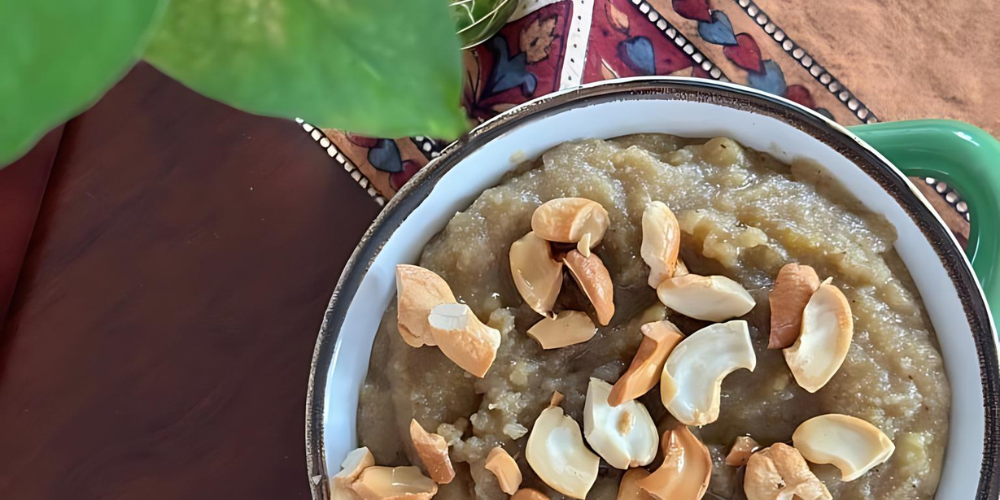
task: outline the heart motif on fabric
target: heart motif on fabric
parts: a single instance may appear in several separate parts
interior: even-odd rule
[[[680,15],[686,18],[699,21],[711,22],[711,12],[708,4],[708,0],[672,0],[673,9]]]
[[[724,12],[716,10],[711,12],[711,22],[700,21],[698,24],[698,34],[705,40],[711,43],[719,45],[732,46],[738,44],[731,21]]]
[[[346,136],[349,141],[354,144],[361,147],[368,148],[372,148],[378,146],[378,139],[347,133]]]
[[[655,74],[655,62],[654,49],[650,39],[640,36],[624,40],[618,44],[617,51],[619,58],[631,69],[639,75],[647,76]]]
[[[692,68],[691,76],[697,78],[712,79],[711,74],[703,69],[700,65],[697,65]]]
[[[491,97],[513,88],[520,87],[521,94],[525,97],[530,97],[534,94],[538,84],[538,78],[527,69],[527,54],[523,52],[511,57],[507,40],[501,33],[488,40],[486,46],[491,53],[495,62],[491,70],[482,94],[482,100]]]
[[[805,87],[796,83],[795,85],[788,86],[785,97],[808,108],[813,109],[815,108],[815,102],[809,90]]]
[[[397,191],[415,174],[421,169],[421,165],[412,160],[407,160],[402,163],[402,168],[400,172],[395,172],[390,175],[390,186]]]
[[[764,68],[762,64],[761,53],[759,47],[755,41],[749,34],[743,33],[736,35],[737,45],[726,46],[723,50],[724,55],[736,65],[751,72],[764,73]]]
[[[760,73],[752,72],[748,73],[747,81],[748,85],[757,89],[779,96],[786,96],[787,87],[783,73],[779,65],[773,60],[763,61],[764,72]]]
[[[394,141],[390,139],[378,139],[377,145],[369,150],[367,157],[370,164],[378,170],[386,172],[394,173],[402,171],[402,163],[398,147]]]

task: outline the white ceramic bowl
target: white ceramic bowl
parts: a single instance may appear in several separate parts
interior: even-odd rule
[[[484,190],[497,184],[504,173],[526,158],[532,158],[565,141],[583,138],[608,138],[640,132],[659,132],[691,137],[728,136],[753,149],[768,152],[786,163],[797,157],[817,160],[872,210],[886,216],[899,232],[896,249],[912,274],[937,333],[953,393],[948,446],[937,499],[997,499],[1000,486],[998,467],[997,339],[988,306],[965,255],[943,223],[906,177],[880,154],[845,129],[800,105],[744,87],[703,80],[672,78],[639,78],[591,85],[541,98],[509,111],[488,122],[448,148],[401,191],[369,229],[344,272],[332,298],[317,343],[309,387],[306,436],[308,469],[315,499],[328,499],[326,482],[348,451],[356,447],[356,419],[359,390],[367,371],[372,342],[383,312],[395,295],[394,265],[415,262],[422,248],[456,212],[464,209]]]

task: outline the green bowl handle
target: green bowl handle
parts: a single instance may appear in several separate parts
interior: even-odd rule
[[[948,120],[916,120],[853,126],[850,130],[876,149],[909,176],[933,177],[954,186],[964,198],[969,207],[971,226],[969,242],[966,252],[988,300],[995,321],[1000,320],[1000,227],[1000,143],[983,130],[963,122]]]

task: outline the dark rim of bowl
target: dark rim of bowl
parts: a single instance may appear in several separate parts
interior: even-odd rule
[[[548,95],[518,106],[482,124],[446,148],[440,156],[415,175],[391,201],[368,229],[346,265],[329,303],[315,346],[308,384],[306,414],[306,459],[313,499],[329,499],[323,433],[327,374],[335,357],[336,341],[347,311],[364,276],[385,243],[405,219],[429,194],[440,178],[472,152],[515,127],[573,108],[620,100],[679,100],[709,103],[742,110],[778,119],[816,138],[847,158],[872,178],[897,201],[931,244],[956,287],[972,332],[979,359],[985,411],[985,437],[977,500],[996,499],[1000,494],[1000,407],[998,401],[1000,378],[996,335],[982,291],[962,250],[949,230],[903,174],[876,151],[841,126],[813,111],[785,99],[742,86],[701,79],[662,77],[642,77],[596,83]]]

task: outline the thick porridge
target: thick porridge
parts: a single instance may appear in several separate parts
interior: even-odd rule
[[[832,465],[810,466],[836,499],[921,499],[933,497],[940,474],[947,435],[950,392],[934,334],[908,274],[892,248],[896,231],[885,219],[866,212],[813,164],[802,162],[790,166],[724,138],[693,140],[664,135],[635,135],[607,141],[591,140],[563,144],[512,172],[453,219],[424,249],[418,265],[438,273],[478,317],[501,333],[495,360],[482,379],[469,374],[434,347],[411,348],[400,335],[395,304],[386,311],[377,335],[358,415],[360,443],[370,449],[377,465],[421,465],[410,438],[411,419],[446,439],[456,478],[440,486],[436,498],[507,498],[485,461],[493,448],[501,445],[514,458],[524,476],[522,487],[535,488],[554,499],[564,497],[539,479],[524,457],[530,430],[556,390],[565,396],[560,407],[581,425],[591,376],[613,384],[626,371],[643,337],[639,326],[667,318],[687,336],[709,324],[667,310],[647,282],[651,270],[640,256],[643,212],[651,201],[661,201],[674,212],[681,231],[680,257],[691,274],[728,276],[748,291],[757,304],[746,316],[757,369],[735,371],[722,382],[720,416],[711,424],[689,428],[708,448],[713,463],[707,498],[743,498],[743,468],[725,464],[725,457],[738,436],[750,436],[763,447],[792,442],[792,434],[806,419],[831,413],[855,416],[876,426],[896,447],[889,460],[848,483]],[[544,202],[565,196],[595,200],[606,209],[611,223],[595,252],[605,263],[614,285],[614,315],[589,341],[546,351],[526,331],[542,318],[525,303],[512,280],[508,254],[512,244],[531,230],[532,213]],[[821,280],[831,276],[851,306],[854,334],[842,366],[823,388],[811,394],[797,384],[780,349],[767,349],[770,325],[769,295],[779,270],[790,261],[813,267]],[[623,472],[601,460],[598,478],[586,498],[615,499]],[[567,276],[554,310],[584,310],[597,320],[586,294]],[[669,417],[656,388],[639,398],[662,431]],[[655,470],[662,458],[658,456],[648,469]]]

